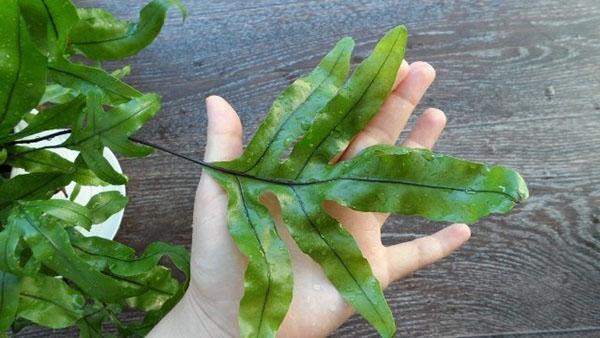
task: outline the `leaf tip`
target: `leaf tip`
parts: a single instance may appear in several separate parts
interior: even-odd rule
[[[515,172],[517,177],[517,187],[516,192],[517,196],[516,201],[518,203],[523,201],[529,197],[529,193],[527,185],[525,181],[521,175],[519,173]]]
[[[349,36],[346,36],[339,40],[337,44],[343,46],[347,47],[352,46],[354,46],[355,42],[353,38]]]

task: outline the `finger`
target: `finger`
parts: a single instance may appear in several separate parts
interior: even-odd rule
[[[396,75],[396,78],[392,87],[392,91],[399,87],[398,86],[406,77],[409,74],[410,66],[406,60],[402,60],[401,64]]]
[[[209,96],[206,100],[206,105],[208,121],[207,132],[207,143],[204,157],[206,162],[229,160],[238,157],[242,152],[242,128],[240,120],[234,109],[222,98],[218,96]],[[200,208],[205,208],[217,195],[223,195],[222,190],[208,175],[203,175],[198,188],[196,201],[200,203]]]
[[[205,160],[210,162],[215,161],[224,161],[233,159],[239,156],[242,152],[242,126],[239,117],[231,105],[221,97],[217,96],[210,96],[206,98],[206,106],[208,118],[207,137],[207,144],[205,152]]]
[[[391,281],[397,280],[415,271],[433,263],[449,255],[455,250],[465,243],[470,237],[470,228],[465,224],[453,224],[431,235],[420,238],[407,242],[394,245],[386,248],[386,253],[388,264],[388,269]]]
[[[420,116],[410,134],[402,144],[403,146],[411,148],[423,148],[430,149],[433,147],[440,136],[446,124],[447,119],[445,115],[441,110],[434,108],[429,108]]]
[[[194,246],[229,245],[227,229],[223,215],[226,215],[227,207],[227,196],[218,184],[208,174],[203,174],[200,181],[196,194],[194,213]],[[223,98],[216,96],[211,96],[206,99],[206,106],[208,119],[207,134],[207,143],[204,157],[207,162],[230,160],[239,156],[242,152],[242,125],[236,112]],[[228,243],[220,243],[224,241]]]
[[[415,108],[435,78],[435,70],[430,64],[423,62],[414,62],[409,66],[408,73],[386,99],[380,110],[369,123],[353,140],[343,155],[341,159],[347,159],[352,157],[363,149],[375,144],[394,144]]]

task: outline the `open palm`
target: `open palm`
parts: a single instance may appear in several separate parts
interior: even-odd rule
[[[151,334],[158,336],[222,337],[239,335],[238,319],[239,303],[243,295],[243,277],[247,261],[237,248],[227,229],[227,195],[209,175],[203,174],[196,195],[192,252],[192,276],[190,288],[180,304],[160,322]],[[331,202],[325,204],[325,209],[342,224],[353,236],[383,287],[407,275],[448,255],[470,237],[470,229],[465,224],[454,224],[432,235],[387,247],[381,243],[381,227],[389,214],[358,212]],[[325,336],[343,323],[353,313],[351,308],[328,280],[318,264],[299,249],[282,224],[278,202],[274,195],[267,195],[262,198],[276,221],[279,233],[286,243],[291,254],[294,276],[294,287],[292,304],[279,330],[279,337],[318,337]],[[366,147],[381,143],[394,144],[414,109],[435,77],[435,70],[425,62],[403,63],[398,72],[395,86],[378,113],[364,130],[357,135],[340,158],[340,162],[352,157]],[[220,97],[207,97],[208,133],[205,161],[226,161],[240,156],[243,150],[242,127],[238,116],[230,105]],[[403,145],[409,147],[431,148],[443,130],[446,120],[442,111],[430,107],[421,115]]]

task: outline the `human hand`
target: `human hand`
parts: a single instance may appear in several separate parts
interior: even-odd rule
[[[238,318],[239,304],[243,294],[243,277],[247,261],[237,248],[227,229],[227,195],[209,175],[203,174],[197,191],[194,211],[191,271],[191,284],[184,298],[150,333],[155,336],[212,337],[239,336]],[[432,235],[387,247],[381,243],[381,227],[389,214],[355,211],[328,201],[324,208],[351,233],[383,287],[450,254],[468,240],[471,231],[465,224],[454,224]],[[279,331],[279,337],[318,337],[325,336],[346,321],[353,312],[351,308],[328,280],[319,266],[299,250],[282,223],[278,202],[274,195],[267,195],[262,199],[275,219],[279,233],[288,246],[292,260],[294,276],[293,300]],[[403,61],[398,73],[395,87],[382,106],[379,112],[347,148],[340,160],[351,158],[363,149],[378,143],[394,144],[414,109],[435,77],[435,70],[427,63],[419,62],[409,65]],[[212,96],[207,98],[208,132],[205,160],[209,162],[230,160],[240,156],[243,150],[242,127],[238,116],[232,107],[220,97]],[[432,148],[445,126],[446,118],[442,111],[430,107],[419,117],[414,128],[402,144],[407,147]]]

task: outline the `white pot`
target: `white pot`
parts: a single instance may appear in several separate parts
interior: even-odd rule
[[[79,231],[86,236],[96,236],[108,239],[114,239],[122,221],[124,211],[122,210],[113,215],[101,224],[93,225],[89,231],[78,226]],[[126,190],[124,185],[117,186],[110,185],[106,186],[81,186],[81,189],[74,202],[84,205],[96,194],[107,191],[117,191],[126,196]],[[34,148],[62,144],[69,136],[69,134],[64,134],[48,140],[27,144],[26,146]],[[47,149],[73,162],[80,152],[63,148]],[[116,157],[108,148],[104,148],[104,156],[117,172],[122,173],[122,170]],[[34,135],[30,136],[24,139],[31,139],[45,136],[61,130],[50,130]],[[11,177],[27,173],[19,168],[13,168],[11,172]],[[70,196],[75,186],[75,182],[71,182],[66,188],[66,193]],[[63,192],[60,192],[51,197],[55,199],[67,199]],[[19,131],[27,125],[21,122],[15,129]]]

